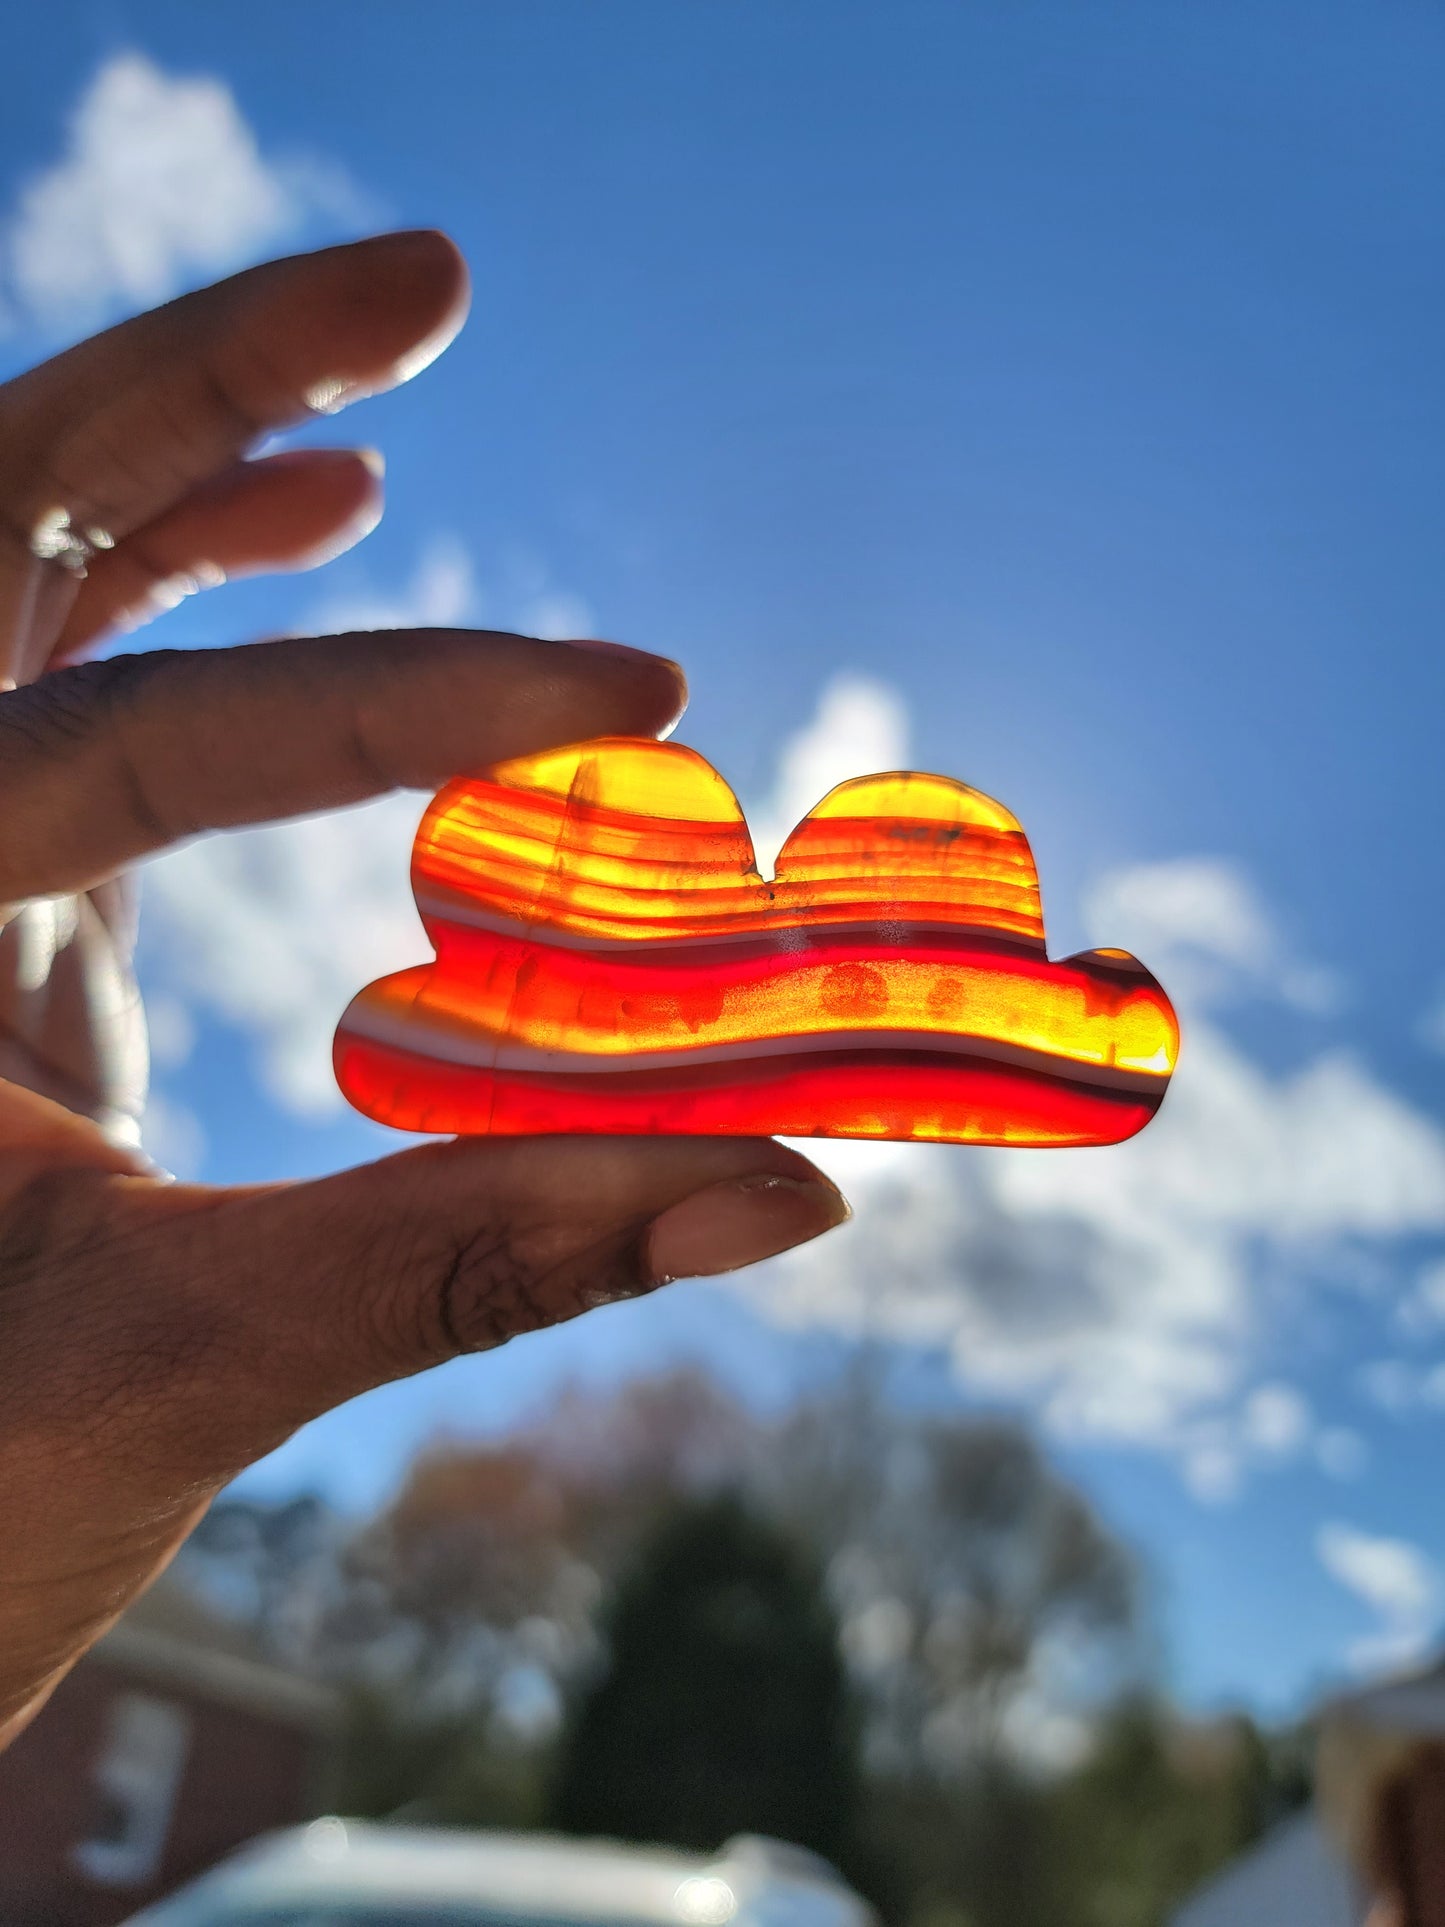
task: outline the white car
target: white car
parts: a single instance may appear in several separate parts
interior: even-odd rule
[[[679,1851],[551,1836],[396,1827],[329,1818],[255,1841],[194,1882],[131,1920],[127,1927],[877,1927],[876,1917],[825,1861],[801,1849],[758,1837],[740,1837],[711,1858]]]

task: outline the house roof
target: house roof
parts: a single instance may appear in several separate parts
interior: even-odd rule
[[[1170,1927],[1283,1927],[1286,1922],[1311,1927],[1362,1927],[1366,1910],[1344,1862],[1325,1835],[1311,1810],[1287,1819],[1193,1895],[1171,1918]]]
[[[120,1672],[137,1681],[243,1711],[314,1734],[329,1735],[342,1718],[339,1696],[330,1688],[289,1671],[263,1655],[246,1629],[210,1610],[175,1580],[164,1578],[138,1600],[92,1650],[88,1661]]]
[[[1445,1666],[1437,1664],[1425,1670],[1404,1674],[1342,1697],[1325,1709],[1325,1717],[1341,1715],[1383,1730],[1415,1738],[1445,1738]]]
[[[1358,1927],[1366,1912],[1349,1865],[1367,1862],[1376,1791],[1384,1775],[1407,1759],[1416,1741],[1445,1738],[1445,1663],[1439,1662],[1338,1696],[1320,1709],[1315,1806],[1281,1825],[1197,1892],[1174,1916],[1170,1927],[1278,1927],[1281,1922],[1308,1922],[1310,1927]]]

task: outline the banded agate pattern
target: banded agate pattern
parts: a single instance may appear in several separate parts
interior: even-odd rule
[[[950,778],[908,772],[860,778],[837,787],[791,832],[771,880],[761,878],[735,796],[706,760],[681,745],[611,738],[511,762],[446,785],[427,810],[415,843],[412,886],[437,959],[370,985],[345,1011],[334,1046],[339,1085],[359,1111],[398,1128],[449,1133],[619,1132],[875,1137],[1036,1146],[1107,1144],[1133,1135],[1157,1110],[1177,1056],[1178,1026],[1163,989],[1134,958],[1113,949],[1048,961],[1035,865],[1020,824],[997,802]]]

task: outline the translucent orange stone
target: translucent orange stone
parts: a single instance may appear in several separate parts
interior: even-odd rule
[[[1178,1024],[1163,989],[1135,959],[1115,949],[1048,961],[1034,860],[1019,824],[1004,807],[958,781],[914,772],[860,778],[836,787],[787,838],[771,881],[760,877],[742,811],[721,776],[693,750],[649,740],[607,739],[512,761],[447,785],[428,808],[415,841],[412,886],[437,959],[369,985],[345,1011],[334,1045],[338,1083],[359,1111],[398,1128],[450,1133],[618,1132],[873,1137],[1037,1146],[1105,1144],[1133,1135],[1158,1109],[1178,1053]]]

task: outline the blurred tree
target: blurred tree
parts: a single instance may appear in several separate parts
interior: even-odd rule
[[[477,1707],[446,1717],[419,1712],[397,1693],[359,1686],[349,1694],[348,1717],[341,1750],[335,1804],[343,1813],[437,1825],[479,1826],[526,1830],[543,1824],[546,1758],[538,1749],[507,1742]]]
[[[1154,1701],[1139,1696],[1119,1706],[1106,1723],[1090,1758],[1054,1789],[1052,1801],[1058,1855],[1068,1870],[1079,1927],[1162,1927],[1174,1905],[1305,1796],[1297,1747],[1289,1736],[1272,1745],[1247,1718],[1187,1723]]]
[[[828,1562],[830,1592],[841,1614],[845,1652],[870,1704],[868,1760],[880,1770],[954,1778],[1004,1758],[1032,1769],[1061,1770],[1084,1752],[1097,1711],[1147,1676],[1150,1660],[1133,1561],[1079,1492],[1062,1479],[1020,1425],[963,1417],[903,1422],[881,1400],[869,1375],[861,1373],[844,1391],[795,1412],[766,1461],[765,1478],[779,1514],[808,1533]]]
[[[680,1498],[737,1478],[755,1444],[756,1423],[702,1373],[681,1372],[605,1394],[564,1393],[539,1424],[496,1443],[443,1445],[419,1457],[395,1501],[347,1549],[352,1579],[345,1610],[332,1616],[332,1640],[390,1678],[414,1702],[443,1717],[468,1703],[515,1706],[519,1681],[532,1683],[527,1723],[545,1725],[539,1698],[544,1686],[569,1679],[595,1652],[594,1612],[606,1581],[656,1520]]]
[[[822,1591],[821,1574],[804,1550],[733,1497],[719,1497],[682,1506],[649,1538],[621,1578],[603,1622],[607,1656],[601,1671],[575,1701],[560,1749],[552,1817],[562,1829],[711,1850],[738,1832],[761,1832],[796,1842],[841,1862],[852,1859],[858,1795],[855,1727],[833,1616]]]
[[[538,1825],[554,1797],[569,1825],[715,1844],[736,1828],[770,1828],[820,1847],[906,1927],[1154,1927],[1176,1897],[1308,1792],[1300,1736],[1265,1741],[1246,1723],[1188,1724],[1145,1694],[1153,1662],[1133,1560],[1019,1426],[974,1416],[918,1417],[887,1401],[866,1362],[845,1385],[777,1420],[761,1420],[696,1371],[561,1398],[533,1425],[498,1441],[449,1443],[421,1456],[392,1505],[360,1529],[307,1500],[276,1509],[224,1498],[180,1558],[181,1575],[252,1627],[277,1658],[342,1683],[355,1704],[342,1791],[351,1810],[473,1825]],[[855,1800],[850,1701],[856,1710],[867,1799]],[[556,1775],[557,1724],[569,1695],[574,1705]]]

